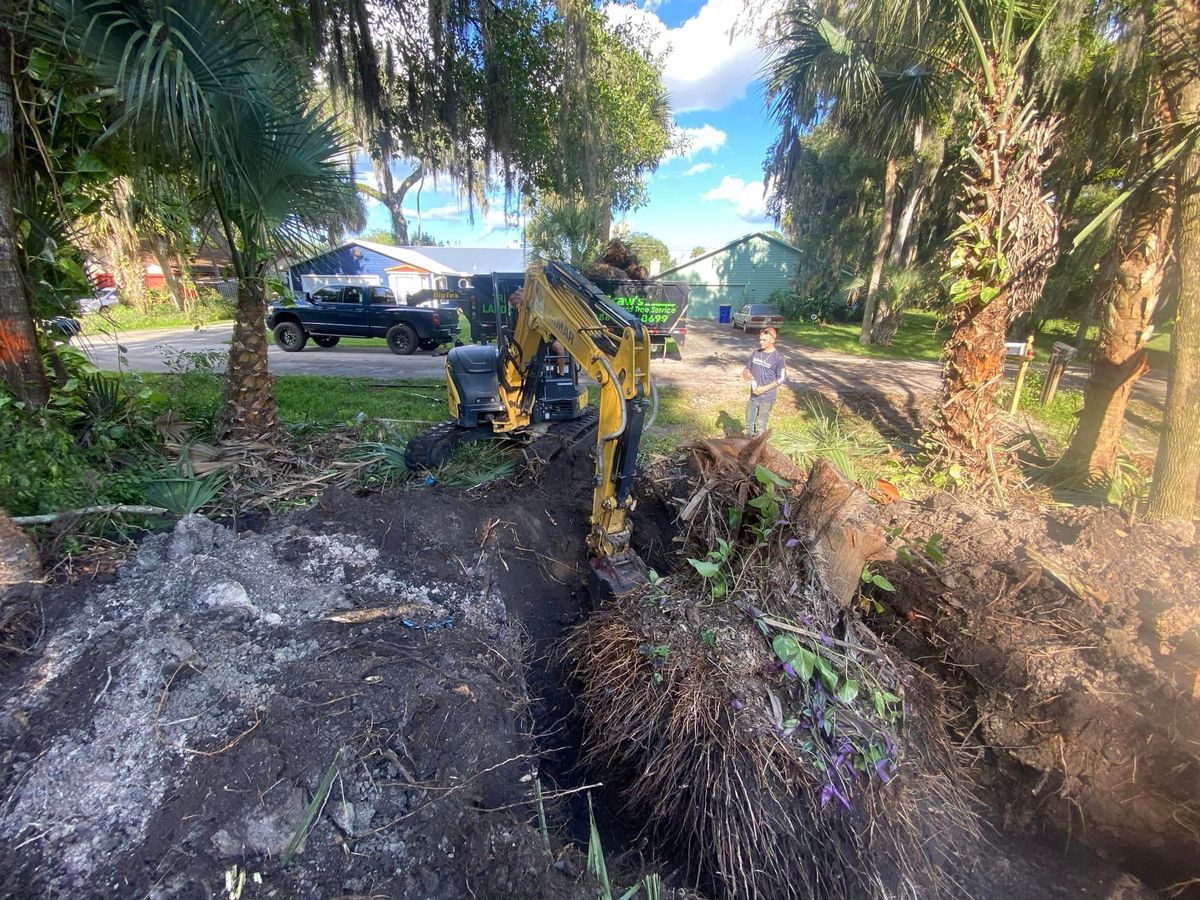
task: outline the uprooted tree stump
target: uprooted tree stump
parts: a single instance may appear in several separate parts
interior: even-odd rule
[[[625,798],[676,845],[695,874],[718,896],[734,898],[937,896],[955,893],[953,855],[972,852],[978,837],[967,791],[945,738],[939,694],[927,675],[890,653],[860,621],[852,605],[864,565],[889,553],[883,533],[871,520],[868,498],[827,463],[819,460],[799,490],[802,472],[759,440],[726,439],[693,445],[671,478],[684,531],[679,563],[671,574],[616,600],[576,630],[568,640],[584,727],[584,751],[591,764],[626,777]]]

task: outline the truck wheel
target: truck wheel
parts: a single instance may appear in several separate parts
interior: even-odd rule
[[[299,352],[304,348],[307,342],[308,336],[298,323],[287,321],[277,325],[274,330],[274,335],[277,346],[287,352]]]
[[[340,337],[336,336],[317,336],[315,335],[311,337],[316,345],[323,348],[330,348],[335,346],[340,342]]]
[[[389,349],[394,353],[400,355],[411,355],[418,347],[418,338],[416,332],[409,326],[405,324],[397,324],[387,331],[386,338]]]

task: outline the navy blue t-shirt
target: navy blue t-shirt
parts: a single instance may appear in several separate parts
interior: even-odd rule
[[[753,352],[748,366],[751,372],[752,386],[758,386],[766,389],[758,396],[771,396],[778,386],[785,378],[785,361],[782,353],[778,349],[770,351],[757,350]]]

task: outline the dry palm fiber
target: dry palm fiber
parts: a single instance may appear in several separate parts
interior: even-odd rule
[[[602,254],[588,270],[587,275],[591,278],[618,280],[626,279],[645,280],[649,277],[648,272],[628,246],[618,239],[613,239],[608,244]]]
[[[938,692],[926,675],[886,650],[860,620],[836,572],[887,554],[886,541],[870,519],[869,499],[820,459],[801,490],[768,467],[803,475],[759,439],[708,441],[690,447],[668,476],[681,515],[683,549],[673,573],[614,601],[570,635],[567,648],[574,665],[586,756],[593,765],[626,777],[625,799],[652,826],[674,839],[694,873],[716,896],[732,898],[830,898],[962,896],[953,876],[956,853],[971,854],[978,836],[968,794],[946,739]]]

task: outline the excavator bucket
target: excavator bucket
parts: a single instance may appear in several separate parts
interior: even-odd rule
[[[594,606],[627,592],[646,583],[649,577],[647,565],[634,550],[628,549],[620,553],[594,557],[590,560],[589,585],[589,593]]]

